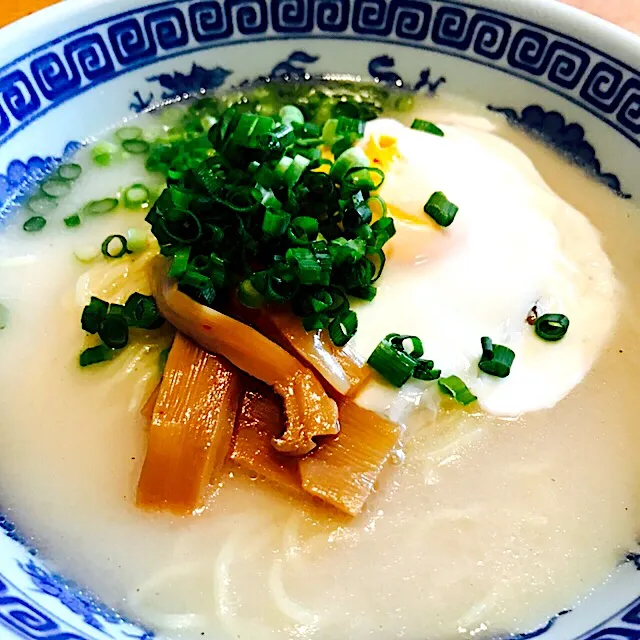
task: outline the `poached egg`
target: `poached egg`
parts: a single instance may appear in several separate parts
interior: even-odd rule
[[[387,204],[398,233],[385,248],[387,260],[374,302],[354,304],[360,326],[350,345],[366,360],[380,340],[390,333],[416,335],[422,340],[426,355],[445,376],[455,374],[466,382],[484,411],[501,416],[515,416],[530,411],[552,407],[576,386],[590,369],[615,324],[619,289],[611,264],[602,247],[599,234],[587,218],[550,190],[529,159],[516,147],[489,131],[490,127],[442,126],[444,137],[412,129],[392,119],[381,118],[368,123],[361,145],[371,163],[385,171],[385,180],[379,192]],[[437,383],[412,380],[399,391],[376,378],[363,389],[358,401],[401,422],[409,408],[428,398],[439,402]],[[516,355],[509,377],[500,380],[478,370],[483,335],[511,348]],[[525,320],[535,305],[538,313],[563,313],[571,319],[568,333],[560,342],[545,342]],[[440,190],[460,209],[448,228],[439,227],[422,209],[431,195]]]

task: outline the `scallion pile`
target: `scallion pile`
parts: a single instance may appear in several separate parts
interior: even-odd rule
[[[384,246],[396,231],[380,197],[373,195],[385,179],[382,170],[369,166],[368,158],[356,144],[363,135],[366,121],[379,115],[378,106],[354,99],[344,100],[329,96],[311,103],[307,94],[306,99],[274,109],[247,110],[244,105],[229,106],[218,113],[205,141],[197,132],[200,124],[195,123],[193,138],[163,148],[153,145],[146,166],[167,174],[167,187],[146,216],[163,254],[171,259],[170,274],[183,292],[205,305],[214,306],[235,295],[244,305],[255,308],[264,304],[287,303],[308,330],[327,329],[335,345],[344,346],[357,330],[357,317],[350,307],[349,297],[372,300],[385,263]],[[372,207],[382,216],[375,220]],[[168,157],[172,149],[179,157]]]

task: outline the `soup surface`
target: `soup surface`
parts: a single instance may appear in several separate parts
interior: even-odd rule
[[[119,208],[67,229],[61,220],[91,201],[112,197],[130,184],[162,185],[136,154],[96,168],[87,149],[76,160],[86,169],[40,233],[24,233],[25,212],[17,214],[0,235],[0,301],[10,313],[0,339],[4,359],[0,374],[0,504],[59,570],[89,586],[110,604],[171,638],[268,639],[396,638],[442,640],[458,637],[487,637],[534,628],[605,581],[640,533],[640,479],[636,460],[640,437],[635,425],[636,372],[640,363],[640,285],[637,261],[640,217],[634,208],[544,146],[483,109],[451,97],[418,101],[409,113],[394,113],[369,125],[362,145],[391,136],[406,161],[401,172],[388,171],[383,193],[400,225],[375,302],[357,306],[361,324],[353,345],[365,357],[391,331],[421,335],[430,355],[448,372],[461,371],[481,402],[462,408],[413,382],[398,391],[377,380],[366,386],[358,401],[399,421],[405,428],[402,447],[392,456],[362,514],[353,519],[274,490],[268,483],[229,464],[201,512],[183,518],[137,510],[134,494],[146,448],[146,425],[138,410],[159,379],[158,357],[170,340],[170,331],[140,336],[114,361],[81,370],[77,356],[85,342],[78,318],[90,294],[115,301],[148,287],[140,266],[146,255],[82,263],[107,235],[145,227],[144,212]],[[483,379],[466,364],[484,332],[507,307],[523,319],[537,296],[564,303],[572,324],[564,342],[544,345],[534,334],[504,326],[495,341],[512,336],[518,367],[506,381]],[[424,204],[423,181],[435,181],[460,207],[460,235],[439,246],[430,228],[411,227],[412,198]],[[415,117],[435,122],[446,132],[436,156],[406,127]],[[145,114],[136,124],[148,131],[163,126],[172,115]],[[481,207],[485,201],[484,184],[493,188],[495,207]],[[479,218],[464,221],[465,207]],[[446,262],[433,263],[440,251]]]

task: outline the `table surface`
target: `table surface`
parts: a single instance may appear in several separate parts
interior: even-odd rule
[[[570,4],[591,12],[624,27],[629,30],[640,34],[640,0],[563,0]],[[7,7],[3,7],[0,13],[0,27],[8,23],[53,3],[58,0],[6,0]]]

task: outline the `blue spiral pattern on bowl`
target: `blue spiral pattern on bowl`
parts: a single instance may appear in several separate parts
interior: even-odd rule
[[[639,71],[586,43],[552,29],[498,11],[450,0],[201,0],[171,0],[110,17],[63,36],[32,51],[0,69],[0,145],[33,122],[70,99],[132,70],[204,49],[238,43],[286,39],[292,37],[350,39],[394,44],[448,55],[502,71],[542,87],[574,103],[640,147],[640,76]],[[47,569],[27,554],[34,553],[12,523],[1,516],[0,527],[5,535],[24,547],[25,560],[20,562],[21,570],[33,587],[25,590],[0,573],[0,626],[23,638],[55,640],[93,640],[106,637],[148,639],[154,635],[129,623],[82,589]],[[33,157],[26,162],[14,160],[0,179],[0,217],[4,205],[19,198],[80,146],[71,141],[58,159]],[[234,72],[220,67],[209,69],[194,65],[189,73],[168,72],[147,79],[162,86],[162,99],[221,86]],[[574,640],[640,640],[640,597],[609,618]],[[519,114],[509,107],[501,110],[515,122],[535,129],[541,117],[541,134],[549,133],[544,123],[552,120],[566,133],[572,126],[559,114],[541,113],[531,106]],[[382,82],[396,83],[403,80],[393,69],[393,60],[384,55],[370,60],[369,73]],[[299,73],[318,58],[299,50],[272,71],[273,75]],[[595,151],[579,158],[622,195],[618,177],[602,172]],[[41,607],[43,593],[77,615],[78,625]],[[436,91],[445,78],[434,79],[426,68],[412,88]],[[136,91],[130,107],[137,112],[146,109],[154,99],[153,93]],[[555,618],[542,628],[516,637],[522,640],[541,637],[553,626]],[[581,130],[581,152],[588,148]],[[627,557],[640,568],[636,553]]]

